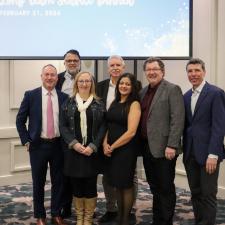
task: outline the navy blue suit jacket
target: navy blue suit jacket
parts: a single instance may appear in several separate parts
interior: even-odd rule
[[[39,142],[42,128],[42,88],[40,87],[30,91],[26,91],[16,118],[16,124],[17,128],[21,141],[23,145],[29,142],[33,144],[34,144]],[[57,91],[59,106],[59,114],[61,111],[61,106],[64,101],[68,96],[58,90],[55,91]],[[28,117],[29,119],[28,127],[27,129],[26,124]]]
[[[223,90],[206,82],[201,92],[195,107],[194,115],[192,115],[191,108],[191,102],[192,90],[190,90],[184,95],[185,109],[186,114],[185,117],[185,127],[184,131],[183,138],[184,161],[188,160],[191,152],[194,156],[197,162],[201,165],[205,165],[207,159],[209,154],[213,154],[218,156],[219,161],[223,160],[224,156],[225,156],[223,143],[225,131],[225,95]]]

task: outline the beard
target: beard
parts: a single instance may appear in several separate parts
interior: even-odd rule
[[[76,68],[74,69],[68,69],[68,72],[74,79],[75,77],[79,72],[80,70],[80,68]]]

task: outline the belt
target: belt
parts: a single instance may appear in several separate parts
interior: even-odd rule
[[[40,138],[40,140],[44,143],[54,143],[60,140],[60,137],[56,137],[54,138],[50,138],[52,139],[46,138]]]

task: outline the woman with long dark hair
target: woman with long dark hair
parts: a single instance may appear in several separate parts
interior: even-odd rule
[[[135,76],[129,73],[124,73],[119,79],[116,86],[115,95],[115,99],[111,105],[107,113],[107,123],[108,128],[107,133],[104,139],[103,146],[105,156],[107,156],[106,170],[109,180],[109,184],[117,189],[117,195],[118,211],[119,215],[118,222],[119,225],[129,225],[129,215],[133,205],[134,199],[134,195],[133,180],[136,164],[137,157],[136,134],[141,114],[139,99]]]

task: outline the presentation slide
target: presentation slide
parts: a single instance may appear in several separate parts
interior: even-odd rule
[[[58,57],[62,57],[67,50],[72,49],[77,49],[83,57],[106,57],[113,54],[118,54],[125,57],[145,57],[150,56],[173,57],[189,57],[190,47],[190,0],[0,0],[0,25],[1,29],[0,42],[0,58]]]

